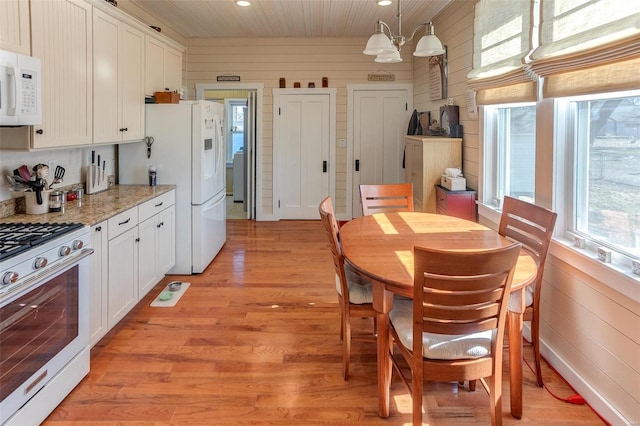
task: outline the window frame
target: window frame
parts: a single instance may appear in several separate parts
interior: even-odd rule
[[[533,102],[520,102],[514,103],[482,106],[482,111],[480,131],[483,143],[481,162],[482,166],[482,186],[483,190],[480,199],[482,203],[500,211],[506,188],[511,186],[509,180],[511,164],[505,164],[510,156],[511,143],[502,145],[499,143],[506,138],[505,126],[497,125],[502,110],[532,106],[536,107],[537,116],[537,105]],[[503,121],[510,122],[508,117],[503,117]],[[488,192],[486,188],[491,188]]]
[[[576,184],[580,177],[584,180],[584,172],[579,176],[578,160],[583,154],[576,149],[576,143],[578,118],[575,103],[582,101],[632,96],[640,96],[640,90],[635,91],[615,92],[554,99],[554,124],[556,145],[554,149],[556,153],[554,167],[557,171],[556,178],[560,191],[554,191],[554,205],[558,212],[558,221],[556,225],[556,235],[563,239],[577,251],[587,255],[606,267],[619,271],[640,283],[640,276],[632,274],[632,266],[633,256],[607,242],[577,230],[578,215],[576,210],[581,194]],[[597,251],[600,246],[611,250],[611,263],[600,262],[597,257]],[[584,248],[579,247],[581,238],[584,238]]]

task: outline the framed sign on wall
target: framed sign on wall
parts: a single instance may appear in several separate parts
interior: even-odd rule
[[[445,53],[438,56],[433,56],[429,58],[429,76],[430,100],[438,100],[447,98],[447,49],[444,45]]]

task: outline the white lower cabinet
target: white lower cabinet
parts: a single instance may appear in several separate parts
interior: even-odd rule
[[[92,347],[135,306],[164,276],[175,264],[175,191],[171,191],[130,209],[92,227],[92,246],[95,252],[91,259],[90,320],[90,342]]]
[[[90,294],[90,318],[89,331],[90,343],[92,346],[100,340],[107,332],[109,328],[108,323],[108,286],[108,246],[107,221],[104,221],[91,227],[91,245],[94,250],[94,254],[90,258],[90,266],[91,276],[89,292]]]
[[[138,270],[138,227],[137,206],[113,217],[108,222],[108,232],[109,236],[108,249],[108,325],[110,329],[118,323],[135,305],[138,301],[138,290],[137,286]]]

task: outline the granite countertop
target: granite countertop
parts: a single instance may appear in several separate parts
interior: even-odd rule
[[[0,219],[0,223],[82,223],[86,225],[94,225],[151,199],[175,189],[175,185],[160,185],[156,186],[140,185],[116,185],[103,192],[89,195],[85,194],[81,200],[69,201],[65,203],[65,207],[63,212],[39,214],[16,214]]]

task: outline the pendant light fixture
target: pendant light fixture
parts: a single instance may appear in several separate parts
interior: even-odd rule
[[[398,5],[397,7],[398,29],[397,34],[394,34],[389,25],[380,20],[376,21],[374,34],[369,39],[363,53],[367,55],[376,55],[375,61],[383,63],[394,63],[401,62],[400,51],[402,47],[407,41],[411,41],[414,37],[419,29],[425,26],[426,32],[420,39],[417,44],[413,55],[417,57],[425,57],[441,55],[445,53],[442,43],[435,35],[434,27],[432,22],[423,23],[416,26],[408,39],[402,34],[402,23],[401,0],[397,0]],[[385,27],[388,33],[385,33]]]

